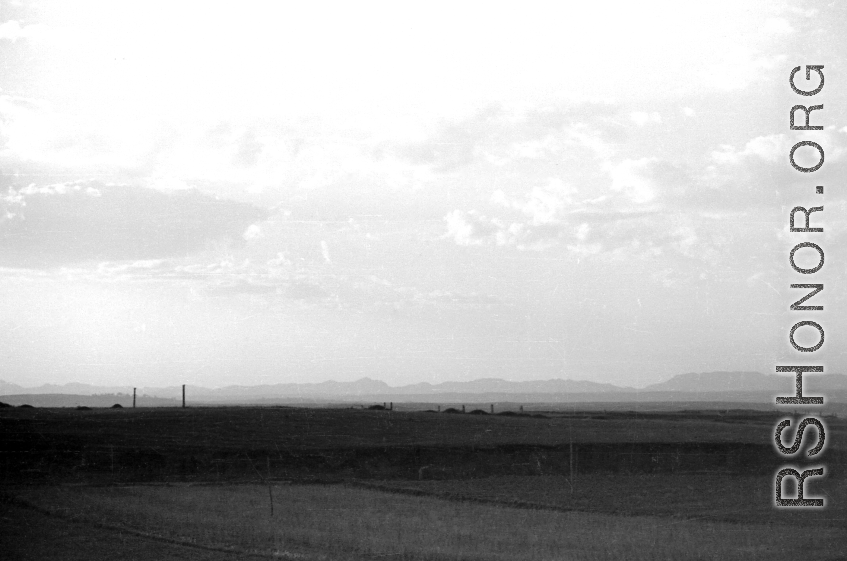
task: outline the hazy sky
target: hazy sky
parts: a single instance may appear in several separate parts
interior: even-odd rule
[[[0,379],[24,385],[72,382],[145,386],[187,383],[211,386],[372,377],[394,384],[497,377],[518,380],[560,377],[642,386],[686,371],[774,369],[774,364],[821,362],[830,372],[847,371],[845,148],[847,144],[847,8],[844,3],[749,1],[688,2],[444,3],[109,2],[0,0]],[[793,322],[814,319],[826,328],[826,345],[811,358],[791,350],[787,333]],[[799,241],[816,241],[826,250],[825,267],[813,277],[792,272],[787,253]],[[826,149],[825,166],[813,174],[799,174],[788,164],[788,150],[798,140],[815,140]],[[813,98],[794,95],[787,82],[792,67],[824,64],[825,89]],[[825,234],[788,234],[788,209],[823,204],[826,212],[812,216]],[[824,282],[823,312],[788,312],[802,282]],[[797,103],[825,105],[812,116],[824,131],[791,132],[788,110]],[[800,330],[797,342],[815,342],[815,334]]]

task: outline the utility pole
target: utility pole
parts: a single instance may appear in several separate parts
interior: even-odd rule
[[[182,408],[184,408],[186,407],[185,402],[185,389],[186,387],[184,383],[182,386]]]
[[[133,408],[136,408],[136,388],[133,388]]]

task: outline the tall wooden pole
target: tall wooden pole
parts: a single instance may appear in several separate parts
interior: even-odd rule
[[[185,384],[183,384],[182,387],[182,408],[185,408],[186,404],[185,406]]]
[[[136,406],[136,388],[133,388],[133,408],[137,407]]]

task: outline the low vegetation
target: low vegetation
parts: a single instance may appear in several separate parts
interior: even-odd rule
[[[847,516],[847,482],[844,475],[837,472],[826,480],[807,480],[806,497],[824,496],[827,503],[827,509],[777,509],[772,506],[774,489],[772,477],[708,474],[597,474],[579,475],[573,479],[561,476],[505,476],[460,480],[439,480],[360,482],[360,486],[407,494],[439,497],[455,500],[556,510],[616,514],[631,516],[660,516],[678,519],[703,520],[719,522],[746,523],[750,521],[796,527],[844,527]]]
[[[142,409],[58,409],[13,407],[0,409],[0,446],[5,452],[0,478],[12,493],[49,513],[49,520],[79,519],[66,535],[88,532],[102,544],[107,526],[119,542],[121,535],[152,536],[190,546],[304,559],[368,559],[389,556],[405,560],[732,559],[847,559],[844,525],[847,518],[847,484],[837,468],[847,462],[847,424],[843,418],[827,420],[826,479],[808,482],[807,497],[824,496],[828,507],[822,511],[778,511],[771,506],[773,474],[782,460],[771,442],[776,413],[742,411],[638,413],[544,412],[473,415],[352,409],[232,408]]]
[[[521,509],[391,494],[339,486],[274,486],[274,513],[271,517],[268,488],[261,485],[231,485],[227,486],[144,486],[109,488],[71,487],[45,487],[19,493],[24,499],[40,507],[75,519],[122,527],[184,542],[283,556],[307,555],[390,556],[408,560],[477,559],[482,560],[613,559],[642,560],[715,559],[833,559],[844,546],[841,528],[825,528],[812,532],[776,531],[771,525],[727,523],[641,516],[634,517]]]

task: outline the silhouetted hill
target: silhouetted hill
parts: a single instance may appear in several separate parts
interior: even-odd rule
[[[350,382],[327,381],[316,383],[286,383],[252,386],[232,386],[213,388],[189,385],[186,390],[189,403],[252,403],[282,400],[309,402],[381,401],[412,402],[549,402],[704,401],[770,401],[774,395],[792,395],[794,386],[793,375],[764,374],[757,372],[718,372],[680,374],[666,381],[638,389],[588,381],[555,379],[518,382],[492,378],[464,382],[422,383],[393,387],[382,381],[365,378]],[[132,386],[104,387],[76,383],[25,388],[0,381],[0,396],[51,395],[51,403],[62,401],[59,396],[73,397],[76,401],[67,405],[89,405],[79,400],[81,396],[95,397],[104,394],[123,395],[131,402]],[[847,401],[847,376],[839,374],[809,374],[804,377],[804,394],[809,395],[824,395],[828,400]],[[182,386],[165,387],[138,387],[138,394],[169,400],[180,400]]]
[[[768,375],[757,372],[736,372],[716,371],[718,372],[690,373],[677,375],[667,381],[647,386],[643,391],[680,391],[685,392],[744,391],[763,392],[784,391],[786,376]]]
[[[755,392],[787,394],[793,393],[794,385],[794,375],[787,375],[764,374],[757,372],[737,372],[717,371],[701,373],[688,373],[675,376],[667,381],[645,387],[641,392]],[[804,374],[804,393],[819,392],[847,391],[847,376],[839,374]]]

